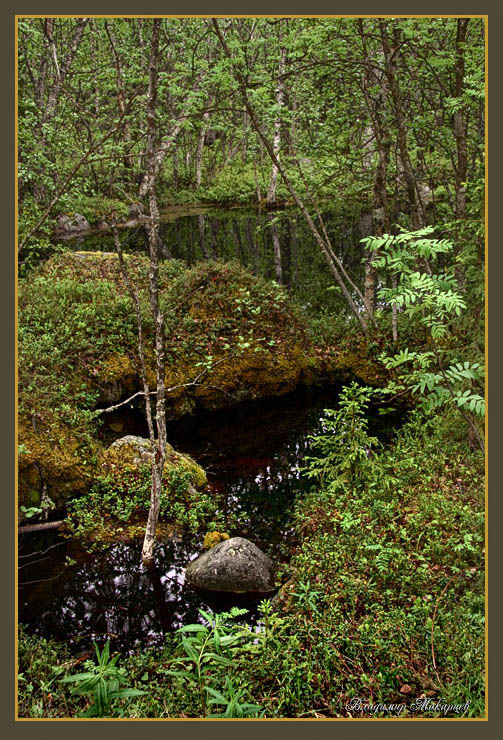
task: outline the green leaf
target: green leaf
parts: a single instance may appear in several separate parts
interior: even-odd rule
[[[191,625],[183,626],[176,631],[181,633],[188,632],[192,632],[196,633],[199,632],[203,632],[207,633],[209,629],[205,626],[200,624],[193,624]]]
[[[110,697],[115,699],[120,698],[129,698],[144,695],[148,692],[133,688],[127,688],[116,691],[110,693]]]

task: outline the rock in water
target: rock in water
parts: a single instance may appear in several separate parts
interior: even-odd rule
[[[89,222],[83,215],[76,213],[72,215],[64,214],[60,215],[56,223],[55,230],[55,235],[60,236],[90,231],[91,229]]]
[[[129,204],[128,219],[135,219],[139,218],[144,215],[143,212],[143,206],[141,202],[133,202]]]
[[[190,563],[186,569],[186,577],[189,582],[198,588],[215,591],[240,593],[253,592],[267,593],[274,590],[274,568],[272,560],[255,545],[247,539],[239,537],[234,537],[220,543]]]

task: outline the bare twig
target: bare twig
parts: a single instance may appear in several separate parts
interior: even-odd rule
[[[57,579],[58,578],[65,572],[65,568],[59,572],[59,573],[52,577],[25,582],[23,582],[18,585],[23,586],[24,586],[42,582],[45,582]]]
[[[209,385],[198,382],[201,377],[206,373],[212,370],[223,362],[231,359],[237,355],[233,353],[222,358],[211,365],[211,367],[206,367],[191,381],[166,388],[164,392],[169,393],[179,389],[197,386],[203,386],[216,389],[234,398],[234,396],[218,386]],[[123,406],[128,404],[137,397],[146,395],[146,391],[138,391],[128,398],[121,402],[112,406],[96,411],[96,415],[99,415],[112,412]],[[152,391],[148,390],[148,395],[156,395],[158,391]]]
[[[41,550],[18,556],[20,559],[23,558],[33,557],[37,555],[43,555],[55,548],[60,546],[65,545],[72,540],[68,539],[50,546],[44,550]],[[70,539],[75,539],[74,537]]]
[[[121,402],[107,408],[96,411],[96,415],[99,415],[112,412],[123,406],[128,404],[134,399],[140,396],[145,396],[145,391],[139,391],[134,394],[128,398]],[[147,395],[155,395],[157,391],[149,391]]]
[[[45,558],[40,558],[18,566],[18,570],[34,565],[36,563],[38,563],[49,560],[51,559],[48,557],[43,557]]]

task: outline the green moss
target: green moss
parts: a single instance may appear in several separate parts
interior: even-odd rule
[[[66,425],[54,423],[37,427],[36,431],[21,418],[19,426],[19,439],[23,441],[26,451],[19,459],[18,496],[19,504],[34,503],[35,497],[39,501],[44,486],[46,486],[47,494],[56,504],[61,505],[69,496],[82,494],[92,482],[95,470],[96,456],[100,448],[99,443],[88,437],[81,437]]]
[[[19,316],[20,412],[20,442],[33,452],[22,464],[22,495],[41,486],[43,481],[62,498],[81,493],[88,484],[99,445],[96,441],[97,426],[92,413],[98,403],[111,405],[141,389],[138,366],[135,312],[121,276],[117,255],[113,253],[75,252],[55,255],[20,284]],[[318,382],[339,373],[353,373],[368,383],[379,383],[375,354],[359,343],[339,345],[334,327],[314,330],[301,310],[295,305],[281,286],[256,277],[236,263],[201,263],[188,270],[181,262],[169,260],[160,269],[161,307],[165,318],[167,410],[172,419],[201,408],[218,409],[246,399],[285,394],[303,383]],[[148,257],[136,254],[124,256],[129,274],[139,294],[144,331],[147,379],[151,388],[156,386],[153,332],[148,289]],[[196,487],[203,485],[201,475],[190,460],[179,459]]]
[[[84,536],[95,541],[107,542],[113,539],[129,539],[137,533],[143,534],[150,501],[151,487],[152,444],[150,440],[128,436],[118,440],[100,455],[94,482],[86,494],[69,505],[70,516],[67,530],[73,535]],[[187,527],[193,531],[197,530],[214,515],[216,506],[213,499],[206,490],[207,481],[205,471],[189,456],[177,452],[168,444],[166,450],[166,459],[163,472],[163,484],[160,501],[160,525],[169,532],[174,527]]]
[[[216,531],[206,532],[203,543],[203,548],[207,550],[211,549],[218,544],[230,538],[227,533],[223,533]]]
[[[117,480],[119,484],[125,474],[135,472],[143,465],[150,465],[152,458],[152,443],[148,440],[129,436],[118,440],[102,453],[99,463],[100,474],[105,474]],[[207,484],[207,479],[204,470],[188,455],[176,452],[169,442],[166,447],[166,457],[164,467],[164,475],[167,479],[174,472],[188,473],[188,483],[195,487],[199,488]]]

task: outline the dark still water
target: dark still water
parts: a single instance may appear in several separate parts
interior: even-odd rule
[[[333,290],[333,279],[319,248],[299,212],[294,208],[266,212],[244,207],[228,208],[197,205],[199,206],[173,206],[162,211],[160,233],[164,257],[181,259],[190,266],[199,261],[208,260],[237,261],[255,274],[285,284],[300,302],[314,311],[335,309],[337,305],[337,292]],[[356,280],[361,270],[362,245],[358,241],[367,234],[362,233],[359,215],[337,216],[328,210],[323,215],[328,234],[339,257],[344,263],[346,269]],[[78,250],[101,251],[115,251],[112,234],[105,232],[96,232],[90,235],[63,240],[65,247]],[[120,229],[121,241],[125,250],[147,251],[147,235],[144,226]],[[275,231],[277,238],[272,238]]]
[[[100,641],[110,638],[115,649],[130,650],[137,645],[154,645],[162,642],[164,633],[200,619],[198,608],[222,610],[236,603],[250,608],[250,620],[254,618],[256,603],[247,604],[227,598],[215,600],[192,589],[184,580],[184,567],[201,552],[202,536],[173,539],[158,544],[156,551],[157,571],[149,574],[141,564],[141,542],[116,545],[104,552],[87,553],[78,541],[65,540],[55,533],[41,535],[27,534],[20,536],[19,619],[33,632],[67,642],[77,651],[88,649],[95,638]],[[278,563],[287,561],[296,543],[292,522],[293,506],[308,486],[299,469],[309,448],[309,436],[321,430],[322,409],[336,406],[339,388],[331,387],[327,389],[304,389],[280,398],[245,403],[228,410],[202,414],[168,425],[168,439],[176,449],[189,453],[206,469],[211,487],[219,502],[230,536],[247,536]],[[142,417],[116,413],[102,433],[108,439],[127,434],[144,434]],[[393,431],[393,422],[388,418],[384,427],[376,415],[372,431],[386,440]]]

